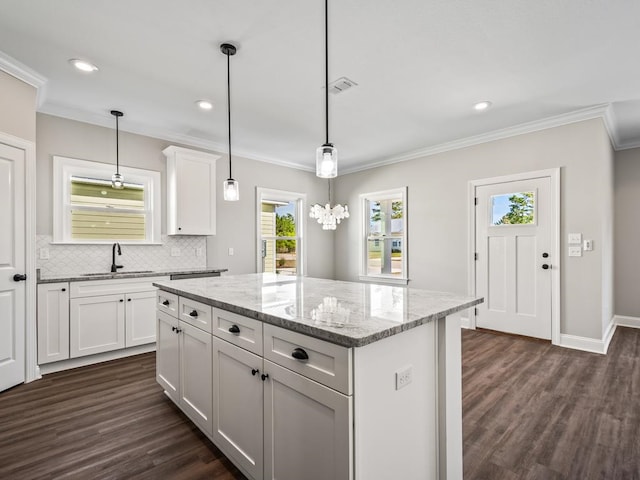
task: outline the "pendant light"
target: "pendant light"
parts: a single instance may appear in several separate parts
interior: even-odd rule
[[[229,167],[229,178],[223,183],[224,201],[239,201],[239,182],[232,177],[232,162],[231,139],[231,113],[230,90],[230,56],[236,55],[236,48],[233,44],[223,43],[220,47],[222,53],[227,56],[227,76],[228,110],[228,145]]]
[[[325,143],[319,147],[316,152],[316,175],[321,178],[333,178],[337,176],[337,165],[338,159],[337,154],[337,150],[329,140],[329,106],[328,73],[328,61],[329,56],[328,49],[328,0],[325,0],[325,135]]]
[[[116,122],[116,173],[113,174],[112,179],[112,188],[117,189],[124,189],[124,181],[123,177],[119,172],[119,128],[118,119],[124,115],[121,111],[111,110],[111,115],[115,116]]]

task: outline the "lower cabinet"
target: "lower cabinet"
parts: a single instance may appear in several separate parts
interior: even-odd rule
[[[60,283],[40,284],[37,290],[37,327],[38,349],[38,363],[43,364],[69,359],[69,283],[65,282]]]
[[[166,393],[203,432],[212,438],[212,339],[211,334],[162,312],[157,312],[157,368],[156,373],[158,382],[164,388]]]
[[[125,320],[126,324],[125,333],[125,346],[129,347],[151,343],[155,342],[156,330],[155,320],[156,304],[156,290],[125,294]]]
[[[125,348],[125,316],[124,295],[103,295],[94,297],[72,298],[70,304],[70,354],[71,358]]]

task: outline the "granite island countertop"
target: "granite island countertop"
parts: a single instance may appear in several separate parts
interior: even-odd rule
[[[162,290],[271,324],[347,347],[359,347],[482,303],[483,299],[442,292],[430,291],[406,287],[269,274],[264,273],[155,282],[155,286]]]
[[[191,267],[186,269],[168,268],[162,268],[146,270],[139,270],[133,271],[121,270],[115,273],[107,272],[81,273],[65,273],[58,275],[50,275],[41,277],[38,270],[37,284],[64,282],[71,282],[95,280],[135,278],[166,276],[196,276],[219,275],[228,270],[223,268],[195,268]]]

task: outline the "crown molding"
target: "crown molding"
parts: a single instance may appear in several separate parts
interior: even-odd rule
[[[149,137],[167,141],[190,147],[198,148],[219,153],[228,153],[228,146],[223,144],[188,135],[176,133],[139,124],[128,123],[124,128],[120,123],[120,131]],[[107,128],[114,128],[111,119],[106,116],[81,110],[49,104],[37,110],[41,113]],[[315,168],[275,158],[260,155],[247,151],[234,148],[234,156],[236,156],[289,168],[311,172],[315,172]]]
[[[1,70],[34,87],[37,91],[36,104],[38,108],[44,104],[46,93],[47,78],[37,72],[14,58],[1,51],[0,52],[0,70]]]
[[[553,128],[596,118],[602,118],[610,138],[616,149],[616,142],[612,132],[615,132],[615,123],[610,104],[601,104],[552,117],[525,123],[486,133],[407,152],[378,161],[349,168],[342,169],[342,174],[348,174],[383,166],[420,158],[490,142],[504,139],[520,135]]]

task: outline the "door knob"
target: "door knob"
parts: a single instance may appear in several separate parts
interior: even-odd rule
[[[542,267],[545,270],[550,269],[551,267],[551,265],[547,264],[543,264]]]
[[[542,252],[542,257],[544,258],[548,258],[549,256],[549,254],[545,252],[543,254]]]
[[[13,276],[13,280],[16,282],[20,281],[24,281],[27,279],[27,275],[25,274],[16,274]]]

